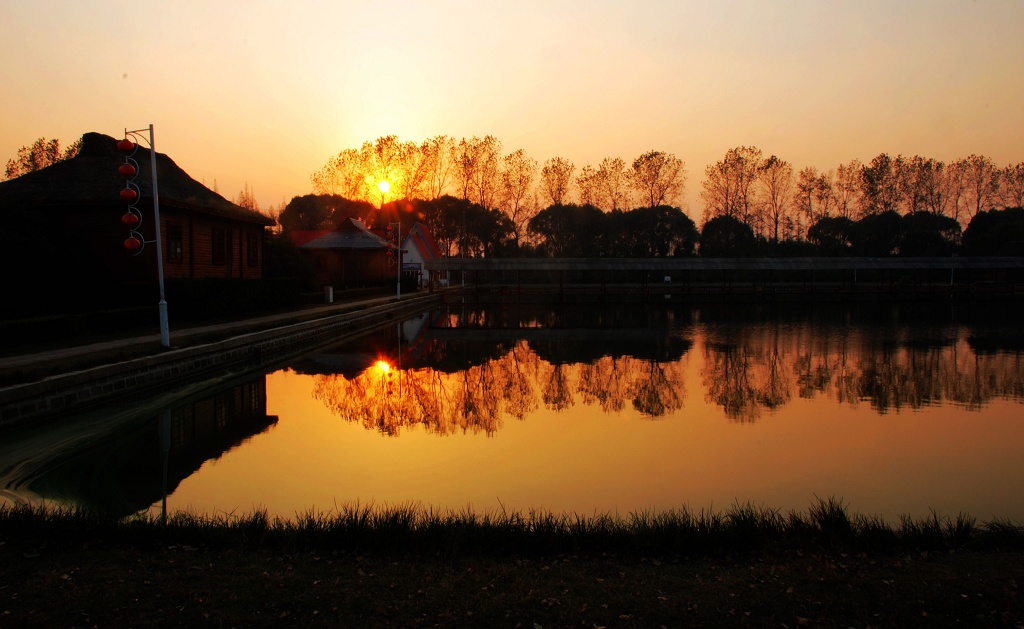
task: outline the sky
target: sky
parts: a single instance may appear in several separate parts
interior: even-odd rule
[[[5,162],[38,137],[59,138],[63,147],[90,130],[113,136],[154,124],[156,149],[230,200],[248,184],[263,209],[312,192],[310,176],[338,152],[390,134],[416,143],[437,135],[497,137],[506,154],[521,148],[540,163],[559,155],[578,168],[617,156],[628,163],[651,149],[671,153],[686,162],[687,180],[684,208],[694,219],[700,215],[699,191],[705,168],[736,146],[755,146],[794,164],[827,170],[856,158],[866,163],[879,153],[919,155],[949,162],[972,153],[991,157],[999,167],[1024,161],[1024,0],[476,0],[310,1],[0,0],[0,161]]]

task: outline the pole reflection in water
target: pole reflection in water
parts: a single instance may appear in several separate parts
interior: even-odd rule
[[[266,415],[266,376],[260,376],[213,391],[189,395],[161,408],[156,400],[147,410],[105,411],[59,424],[43,432],[9,435],[0,451],[0,482],[9,501],[83,506],[91,511],[123,517],[158,504],[161,518],[166,519],[168,495],[173,493],[181,481],[276,423],[278,418]]]

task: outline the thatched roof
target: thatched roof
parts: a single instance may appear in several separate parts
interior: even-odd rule
[[[117,149],[117,139],[98,133],[86,133],[82,138],[81,150],[75,157],[4,182],[0,182],[0,211],[15,208],[76,208],[84,206],[107,206],[125,203],[118,198],[119,191],[125,187],[125,178],[118,171],[118,166],[125,161],[125,154]],[[259,213],[234,204],[193,179],[168,156],[158,152],[156,156],[160,207],[176,208],[264,225],[274,225],[273,220]],[[134,181],[141,190],[140,205],[152,206],[152,186],[150,150],[140,145],[132,157],[137,163],[140,170]]]

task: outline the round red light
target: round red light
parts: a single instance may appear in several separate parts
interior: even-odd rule
[[[118,172],[122,175],[126,177],[131,177],[135,175],[137,171],[135,167],[131,164],[126,162],[122,164],[118,167]]]
[[[139,221],[139,217],[135,213],[131,212],[126,212],[121,218],[121,222],[125,225],[131,227],[136,225]]]
[[[123,244],[125,248],[129,251],[135,251],[139,249],[142,244],[140,240],[133,236],[126,239]]]
[[[131,141],[126,138],[117,142],[117,148],[124,152],[129,152],[135,149],[135,144]]]
[[[386,255],[387,257],[391,257],[394,255],[393,251],[389,249],[389,250],[386,251]]]
[[[135,201],[138,196],[137,192],[131,188],[125,188],[120,191],[120,198],[125,201],[129,203]]]

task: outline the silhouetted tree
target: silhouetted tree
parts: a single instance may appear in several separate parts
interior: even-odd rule
[[[546,161],[541,169],[540,186],[541,191],[545,198],[549,200],[552,205],[559,205],[568,202],[575,166],[569,160],[559,157],[555,157]]]
[[[599,255],[606,250],[604,246],[604,236],[607,217],[600,209],[591,205],[554,205],[542,210],[529,221],[528,230],[538,240],[538,250],[548,257],[590,257]]]
[[[642,202],[646,202],[646,207],[669,206],[684,192],[686,176],[684,162],[672,154],[659,151],[650,151],[633,160],[630,176],[630,182]]]
[[[942,216],[928,212],[918,212],[902,217],[902,236],[899,249],[902,256],[947,256],[952,255],[960,244],[961,228],[958,222],[950,217]]]
[[[900,215],[893,210],[880,213],[868,215],[857,222],[853,231],[851,240],[853,253],[858,256],[883,257],[894,255],[898,252],[901,239],[901,231],[902,223]]]
[[[823,217],[808,229],[808,239],[817,246],[819,255],[830,256],[840,256],[849,255],[852,247],[852,239],[856,225],[854,221],[846,217]]]
[[[61,152],[59,140],[55,139],[48,140],[44,137],[40,137],[31,145],[22,147],[18,150],[17,157],[6,162],[5,179],[12,179],[33,171],[39,170],[55,163],[71,158],[78,154],[82,144],[81,138],[70,145],[65,151]]]
[[[975,256],[1024,255],[1024,208],[1016,207],[1003,210],[984,211],[974,216],[962,234],[963,254]]]
[[[699,250],[701,257],[750,257],[756,254],[757,242],[751,227],[733,216],[719,216],[708,221],[701,230]]]

